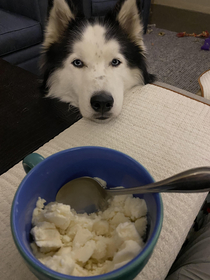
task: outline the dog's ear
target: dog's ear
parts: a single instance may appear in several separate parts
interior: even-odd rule
[[[75,19],[76,15],[76,10],[71,0],[48,0],[48,20],[45,32],[45,37],[43,45],[44,49],[46,49],[52,44],[59,41],[60,37],[64,34],[63,33],[66,29],[70,21]]]
[[[143,26],[141,23],[140,15],[141,7],[141,1],[139,0],[119,0],[116,5],[114,10],[115,18],[119,23],[121,27],[124,31],[129,37],[130,39],[138,45],[141,46],[142,50],[144,50],[143,35]]]

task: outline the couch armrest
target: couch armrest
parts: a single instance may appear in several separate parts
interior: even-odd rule
[[[43,28],[44,28],[46,21],[47,17],[48,5],[48,0],[36,0],[38,3],[39,15],[40,15],[39,17],[39,21],[42,27]]]

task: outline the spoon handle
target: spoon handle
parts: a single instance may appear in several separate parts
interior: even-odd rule
[[[165,192],[180,193],[189,193],[210,192],[210,167],[200,167],[185,171],[173,176],[163,180],[142,186],[130,188],[122,189],[124,188],[114,189],[107,189],[107,192],[113,195],[130,194],[153,193]]]

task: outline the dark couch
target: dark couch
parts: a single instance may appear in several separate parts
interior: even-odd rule
[[[38,67],[38,62],[41,44],[43,40],[43,34],[45,26],[47,13],[47,6],[48,0],[0,0],[0,57],[12,64],[16,65],[38,75],[39,74]],[[74,4],[78,7],[79,15],[83,14],[87,17],[102,16],[111,8],[116,4],[117,0],[73,0]],[[151,0],[142,0],[144,31],[146,32],[147,23],[149,14]]]
[[[83,0],[83,7],[84,13],[86,17],[95,16],[104,16],[107,11],[111,8],[113,8],[116,3],[119,0]],[[151,0],[141,0],[142,18],[142,19],[144,26],[144,33],[146,33],[150,10],[151,2]],[[75,2],[81,2],[76,0],[75,0]]]
[[[0,57],[9,62],[13,64],[17,65],[29,71],[38,74],[38,66],[37,66],[39,54],[40,47],[43,39],[43,33],[47,11],[47,0],[0,0]]]

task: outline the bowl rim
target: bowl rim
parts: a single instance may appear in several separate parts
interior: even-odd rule
[[[78,279],[95,280],[93,279],[102,280],[108,280],[114,277],[123,277],[123,274],[127,273],[131,273],[139,263],[141,263],[150,256],[157,242],[162,228],[163,218],[163,204],[161,194],[157,193],[154,194],[157,205],[157,210],[158,214],[154,229],[149,241],[140,253],[128,263],[117,269],[104,274],[92,276],[78,276],[66,275],[52,270],[44,265],[34,256],[29,254],[28,250],[20,245],[19,239],[17,236],[17,231],[14,223],[15,221],[15,215],[14,211],[16,199],[21,191],[23,185],[27,179],[29,173],[30,174],[36,170],[38,165],[42,165],[45,160],[49,160],[58,154],[67,153],[74,150],[81,149],[100,149],[107,150],[123,155],[136,164],[141,166],[146,174],[154,181],[153,177],[150,174],[144,166],[136,160],[130,156],[120,151],[113,149],[104,147],[96,146],[82,146],[78,147],[67,149],[61,151],[53,154],[46,158],[36,166],[25,176],[18,187],[13,199],[10,216],[10,225],[13,238],[15,244],[19,252],[27,264],[32,267],[40,273],[48,276],[53,280],[74,280]]]

